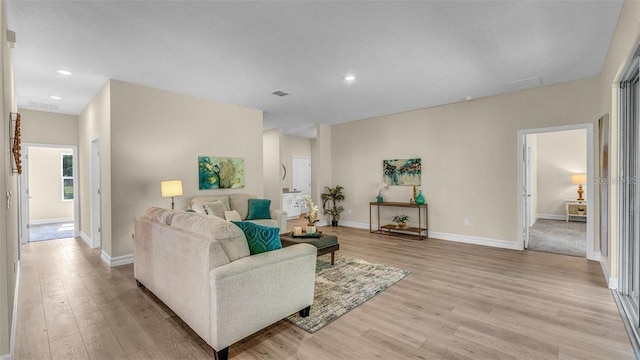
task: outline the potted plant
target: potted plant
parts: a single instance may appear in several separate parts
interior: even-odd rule
[[[410,217],[404,214],[400,215],[396,215],[393,219],[392,221],[398,224],[398,228],[405,228],[407,224],[407,223],[410,219]]]
[[[332,226],[338,226],[338,222],[341,216],[341,212],[345,209],[337,204],[346,198],[342,192],[344,188],[338,185],[333,188],[326,186],[327,192],[321,194],[321,198],[323,202],[323,206],[324,214],[330,215],[332,219]]]

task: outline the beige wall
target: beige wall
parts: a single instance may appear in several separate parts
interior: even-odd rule
[[[272,208],[277,209],[282,209],[282,185],[281,187],[283,171],[281,165],[281,142],[283,137],[281,129],[272,129],[263,133],[263,161],[264,183],[264,197],[272,201]]]
[[[47,144],[78,145],[78,116],[60,114],[38,111],[24,109],[20,109],[22,121],[22,126],[23,142],[28,143]]]
[[[598,111],[598,78],[593,78],[525,91],[358,121],[332,126],[331,130],[332,166],[332,183],[345,186],[345,211],[341,220],[365,224],[369,222],[368,203],[375,198],[379,184],[382,180],[382,159],[420,157],[423,165],[422,188],[429,206],[430,231],[451,234],[514,242],[518,239],[518,212],[517,155],[517,130],[563,125],[596,122],[600,115]],[[392,187],[387,193],[388,201],[407,201],[411,196],[411,187]],[[464,219],[470,219],[470,225],[464,226]]]
[[[640,1],[625,1],[603,68],[600,75],[600,106],[599,111],[600,115],[610,113],[610,177],[615,178],[619,177],[618,166],[618,139],[619,119],[617,109],[619,103],[617,95],[619,82],[622,74],[630,61],[640,42]],[[605,268],[614,280],[618,277],[618,249],[617,234],[619,217],[618,216],[618,187],[616,183],[611,183],[609,189],[609,256],[602,259]]]
[[[567,131],[537,134],[537,189],[538,193],[537,202],[537,215],[553,215],[566,216],[565,199],[577,199],[577,185],[571,184],[571,175],[579,173],[586,173],[587,167],[586,158],[587,160],[586,130],[573,130]],[[583,184],[584,196],[586,200],[589,184]]]
[[[538,158],[537,151],[538,147],[537,134],[531,134],[527,136],[527,145],[530,149],[530,172],[531,170],[530,179],[530,187],[529,191],[530,199],[530,204],[529,225],[533,225],[537,219],[538,209]]]
[[[29,216],[30,222],[39,222],[51,220],[69,219],[73,219],[73,200],[62,200],[62,168],[61,164],[62,154],[72,154],[72,149],[66,148],[30,147],[28,149],[29,158],[28,162],[29,172]]]
[[[328,186],[343,185],[341,184],[332,182],[333,161],[332,144],[332,127],[325,124],[317,124],[317,135],[316,139],[311,140],[311,152],[312,174],[311,195],[314,202],[320,207],[320,212],[318,216],[320,220],[329,218],[322,214],[322,207],[321,194],[325,191],[324,187]]]
[[[0,131],[0,146],[3,150],[2,163],[0,170],[0,185],[3,189],[3,193],[9,192],[13,195],[10,203],[7,202],[7,198],[3,196],[4,201],[0,209],[0,218],[3,224],[0,228],[0,358],[10,356],[10,344],[16,280],[16,273],[18,258],[18,244],[17,195],[17,176],[13,174],[10,155],[11,143],[9,139],[8,126],[1,126]],[[1,1],[0,2],[0,29],[1,33],[0,56],[2,69],[0,82],[2,86],[0,90],[0,111],[4,124],[10,124],[9,113],[17,111],[14,87],[13,68],[11,50],[8,46],[6,40],[6,32],[7,28],[6,19]]]
[[[311,139],[291,136],[283,136],[281,148],[282,156],[282,163],[287,167],[287,175],[282,183],[282,187],[293,188],[292,183],[292,176],[293,172],[292,163],[292,156],[311,158]]]
[[[91,193],[91,142],[96,138],[100,138],[100,155],[101,161],[100,165],[101,205],[102,237],[101,249],[110,254],[112,250],[111,235],[111,179],[110,174],[111,144],[110,140],[111,136],[110,118],[111,110],[110,87],[111,82],[107,82],[92,100],[85,110],[79,115],[79,132],[78,147],[79,165],[78,178],[80,186],[80,229],[84,237],[92,238],[91,212],[92,196],[98,196]]]
[[[131,254],[133,250],[132,239],[133,219],[150,206],[170,207],[170,199],[160,197],[160,180],[182,179],[184,196],[176,198],[176,209],[186,209],[190,198],[209,194],[240,193],[249,193],[263,196],[263,128],[261,111],[112,80],[111,86],[111,190],[112,250],[108,256],[115,257]],[[199,155],[233,157],[242,157],[245,161],[245,189],[199,190],[197,162]]]

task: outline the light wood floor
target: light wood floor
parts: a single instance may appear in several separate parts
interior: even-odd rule
[[[281,321],[231,347],[230,357],[234,359],[635,359],[634,355],[610,291],[606,287],[599,263],[578,258],[530,251],[512,251],[431,239],[416,241],[371,234],[367,231],[341,227],[322,231],[337,233],[342,248],[338,253],[411,270],[411,275],[312,335],[285,321]],[[197,359],[212,358],[212,350],[174,314],[148,292],[136,288],[132,265],[108,268],[101,262],[99,250],[90,249],[78,238],[29,244],[23,247],[18,314],[17,359]]]

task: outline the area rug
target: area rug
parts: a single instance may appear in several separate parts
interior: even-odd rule
[[[560,220],[538,219],[530,229],[529,238],[528,249],[533,250],[558,254],[582,257],[586,257],[586,223]]]
[[[30,242],[38,241],[49,240],[64,238],[68,238],[73,237],[74,233],[74,223],[72,222],[70,223],[66,222],[64,223],[55,223],[35,225],[30,225],[29,229],[30,233]]]
[[[296,313],[286,319],[310,333],[314,333],[339,317],[367,301],[407,276],[410,271],[353,258],[336,255],[335,265],[331,265],[326,256],[319,257],[317,263],[314,300],[310,314],[307,318],[302,318]]]

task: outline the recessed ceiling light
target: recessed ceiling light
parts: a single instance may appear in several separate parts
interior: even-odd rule
[[[54,95],[50,96],[51,99],[56,100],[61,100],[62,98],[62,97]]]
[[[349,81],[354,81],[356,78],[356,76],[351,74],[349,75],[344,76],[344,80]]]
[[[57,70],[58,73],[62,75],[65,75],[68,76],[73,74],[69,71],[65,70]]]

